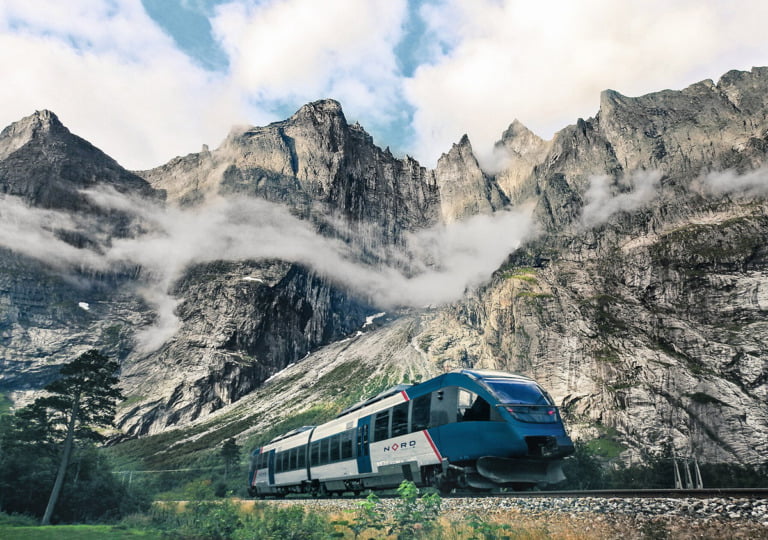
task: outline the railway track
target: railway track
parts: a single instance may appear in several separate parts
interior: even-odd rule
[[[441,496],[442,499],[525,498],[600,498],[604,499],[639,498],[651,499],[656,498],[704,499],[715,498],[768,499],[768,488],[706,488],[704,489],[623,489],[589,490],[535,491],[483,492],[464,492],[460,491]],[[275,500],[286,501],[325,500],[352,501],[362,500],[367,497],[367,493],[356,497],[350,494],[340,496],[332,495],[321,497],[290,495],[286,497],[267,497],[263,499],[256,498],[256,500]],[[381,499],[392,499],[397,497],[393,490],[377,493]]]
[[[463,498],[475,496],[496,497],[519,497],[530,498],[534,497],[555,498],[733,498],[768,499],[768,488],[707,488],[703,489],[623,489],[580,491],[576,490],[562,491],[526,491],[480,494],[455,494],[455,496]],[[455,497],[452,493],[449,497]]]

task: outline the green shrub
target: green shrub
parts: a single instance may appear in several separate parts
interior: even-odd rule
[[[371,529],[378,532],[386,529],[386,516],[380,505],[380,499],[375,493],[371,492],[364,501],[358,502],[358,509],[347,511],[355,514],[353,520],[338,520],[331,523],[334,525],[349,528],[353,533],[355,539],[358,539],[363,532]]]
[[[256,513],[245,516],[242,521],[242,526],[235,531],[230,538],[234,540],[251,540],[255,539],[274,540],[325,540],[334,537],[334,527],[325,517],[313,512],[307,511],[301,506],[296,505],[285,508],[266,507],[261,513]]]
[[[398,488],[397,492],[400,498],[395,508],[392,525],[389,530],[389,534],[396,534],[398,540],[405,539],[417,538],[430,532],[434,529],[440,514],[442,501],[439,495],[433,492],[426,494],[419,498],[420,491],[412,481],[403,481]]]

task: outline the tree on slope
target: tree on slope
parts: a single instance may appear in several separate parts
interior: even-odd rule
[[[225,471],[224,478],[226,479],[230,470],[238,464],[240,460],[241,447],[236,442],[235,438],[230,438],[224,442],[220,451],[220,454],[223,459],[225,467]]]
[[[48,413],[49,425],[61,442],[61,454],[57,474],[42,521],[42,525],[48,525],[61,492],[75,440],[103,441],[104,437],[96,429],[113,427],[117,401],[123,397],[117,386],[118,380],[116,374],[119,364],[92,348],[61,368],[62,377],[45,387],[49,395],[37,399],[31,407],[35,410],[44,410]]]

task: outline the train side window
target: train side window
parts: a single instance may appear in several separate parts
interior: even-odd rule
[[[333,435],[330,440],[330,461],[333,462],[339,461],[340,449],[340,444],[339,435]]]
[[[429,394],[415,398],[416,399],[412,400],[411,427],[411,432],[423,431],[429,427],[431,403],[432,396]]]
[[[320,441],[321,445],[320,456],[320,463],[325,464],[329,463],[329,453],[330,439],[326,438]]]
[[[347,431],[342,434],[341,439],[341,459],[344,460],[349,459],[353,457],[353,451],[354,431]]]
[[[298,467],[297,468],[298,448],[294,448],[290,450],[289,459],[289,463],[288,470],[296,470]]]
[[[408,433],[408,416],[409,402],[404,402],[392,408],[392,437],[403,435]]]
[[[306,446],[302,446],[298,448],[297,467],[298,469],[302,469],[306,468]]]
[[[376,414],[374,426],[374,434],[373,441],[381,441],[389,438],[389,425],[390,409],[385,411],[381,411]]]
[[[491,413],[491,408],[488,402],[483,398],[472,392],[460,389],[458,399],[458,414],[457,421],[490,421]]]
[[[311,442],[310,451],[311,459],[310,457],[311,466],[316,466],[320,465],[320,442],[318,441]]]
[[[275,468],[275,473],[279,473],[283,471],[283,459],[284,455],[281,451],[276,455]]]

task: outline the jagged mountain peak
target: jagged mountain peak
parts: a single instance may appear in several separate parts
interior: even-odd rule
[[[0,159],[3,159],[35,138],[44,138],[59,135],[70,135],[69,130],[63,125],[55,114],[49,110],[40,110],[9,125],[0,132]]]
[[[463,161],[470,159],[476,161],[471,142],[467,134],[464,134],[457,143],[453,143],[450,150],[445,154],[444,152],[438,160],[438,164],[442,161],[459,159]]]
[[[341,105],[338,101],[331,99],[323,99],[303,105],[288,121],[293,123],[306,121],[308,119],[321,123],[332,122],[339,122],[346,125],[346,119]]]
[[[498,148],[502,147],[513,154],[520,155],[532,154],[539,158],[546,145],[545,141],[516,118],[503,133],[501,139],[494,145]]]
[[[440,201],[442,218],[444,222],[449,223],[469,217],[476,214],[490,213],[503,207],[507,201],[494,180],[483,173],[474,152],[468,136],[464,134],[458,143],[454,143],[448,153],[444,153],[438,160],[435,175],[440,192]]]
[[[70,210],[90,208],[79,191],[100,184],[109,185],[120,191],[132,191],[143,195],[155,197],[159,195],[142,179],[121,167],[115,160],[87,141],[70,132],[51,110],[40,110],[6,127],[0,134],[0,192],[21,197],[33,205],[51,208],[62,208]]]
[[[20,130],[42,130],[46,131],[57,130],[69,132],[63,125],[55,113],[47,109],[37,110],[32,114],[12,124],[4,129],[1,136],[5,136],[7,132],[17,132]]]
[[[504,141],[513,140],[522,137],[527,137],[532,136],[540,140],[542,140],[518,119],[516,117],[504,132],[503,132],[501,140]]]

